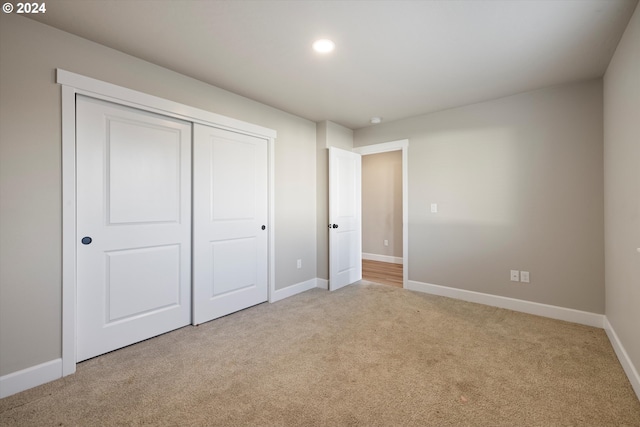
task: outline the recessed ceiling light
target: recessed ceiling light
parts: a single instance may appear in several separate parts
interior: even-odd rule
[[[370,123],[373,124],[377,124],[381,123],[382,119],[381,117],[373,117],[370,119]]]
[[[313,48],[316,52],[321,53],[328,53],[334,50],[336,44],[332,41],[327,39],[322,39],[315,41],[313,44]]]

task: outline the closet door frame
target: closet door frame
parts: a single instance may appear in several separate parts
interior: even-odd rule
[[[56,69],[56,83],[61,84],[62,98],[62,350],[61,377],[73,374],[76,370],[76,328],[77,318],[76,295],[76,238],[76,128],[76,98],[78,94],[191,122],[255,136],[266,140],[268,153],[268,218],[267,222],[268,240],[268,302],[273,302],[275,289],[274,230],[274,146],[277,134],[275,130],[270,129],[189,106],[84,76],[61,69]]]

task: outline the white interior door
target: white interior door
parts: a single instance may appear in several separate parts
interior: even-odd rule
[[[268,234],[266,230],[268,206],[267,195],[267,140],[247,135],[196,124],[194,128],[194,171],[193,292],[194,302],[193,324],[199,324],[265,301],[268,296]]]
[[[329,278],[329,290],[335,290],[362,279],[362,248],[361,203],[361,158],[360,154],[336,148],[329,147],[329,249],[330,253]]]
[[[89,98],[78,96],[76,105],[77,167],[77,361],[81,361],[189,324],[191,315],[190,263],[191,250],[191,124],[170,118]]]

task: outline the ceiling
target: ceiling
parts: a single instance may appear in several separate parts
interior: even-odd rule
[[[580,0],[358,1],[184,0],[180,1],[160,0],[48,0],[46,14],[30,15],[33,19],[189,76],[316,122],[329,120],[353,129],[369,126],[371,116],[380,116],[386,122],[562,83],[599,77],[603,75],[638,0]],[[319,38],[331,38],[337,46],[332,54],[320,55],[311,50],[312,42]]]

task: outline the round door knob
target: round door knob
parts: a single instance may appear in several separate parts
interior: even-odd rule
[[[337,229],[338,228],[338,224],[333,224],[332,228]]]
[[[263,224],[261,227],[262,230],[265,230],[266,228],[265,224],[264,226]]]
[[[82,244],[87,245],[91,243],[92,242],[92,238],[87,236],[81,239]]]

